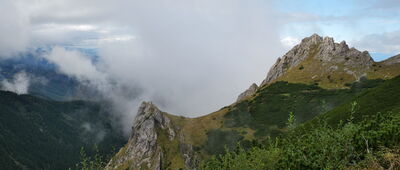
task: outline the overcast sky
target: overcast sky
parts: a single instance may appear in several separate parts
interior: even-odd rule
[[[346,40],[350,45],[362,50],[368,50],[377,61],[400,53],[400,0],[335,0],[330,1],[308,0],[281,0],[277,1],[259,0],[87,0],[0,0],[0,56],[5,58],[43,46],[51,45],[56,47],[43,57],[58,65],[61,72],[78,78],[105,93],[111,93],[110,98],[122,108],[136,112],[135,108],[141,100],[152,100],[164,110],[171,113],[188,116],[200,116],[216,110],[235,101],[237,95],[243,91],[254,82],[258,84],[264,79],[270,66],[289,49],[303,38],[314,33],[334,37],[336,41]],[[71,50],[71,47],[96,49],[100,60],[94,62],[89,57],[77,51]]]

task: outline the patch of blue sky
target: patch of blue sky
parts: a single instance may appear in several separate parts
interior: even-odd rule
[[[383,53],[371,52],[370,54],[373,59],[378,62],[384,60],[388,58],[397,55],[393,53]]]

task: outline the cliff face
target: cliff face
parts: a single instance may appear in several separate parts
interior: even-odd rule
[[[349,48],[345,41],[339,43],[335,43],[332,37],[321,37],[316,34],[312,35],[312,36],[305,38],[282,57],[277,59],[276,63],[272,67],[268,73],[266,78],[260,86],[266,85],[277,80],[300,82],[309,83],[310,80],[321,81],[325,84],[321,79],[329,79],[333,78],[331,74],[335,74],[335,72],[339,74],[348,74],[341,77],[338,77],[340,82],[331,82],[334,80],[329,80],[331,84],[342,84],[356,80],[365,75],[374,63],[373,60],[367,51],[361,52],[354,48]],[[296,72],[295,75],[291,75],[290,69],[296,68]],[[347,78],[349,74],[351,78]],[[302,71],[305,74],[301,74]],[[282,77],[285,75],[286,73],[286,77]]]
[[[126,166],[131,169],[138,169],[142,168],[155,169],[161,169],[162,162],[161,162],[163,154],[161,147],[157,143],[158,136],[157,132],[157,128],[167,131],[168,137],[171,142],[175,137],[175,133],[171,126],[169,119],[162,114],[160,110],[151,103],[143,102],[138,110],[138,114],[135,119],[133,123],[132,130],[129,140],[126,146],[120,150],[116,157],[113,158],[107,165],[106,169],[116,169],[121,168]]]
[[[164,169],[170,166],[171,155],[166,149],[167,145],[169,150],[174,147],[169,146],[172,143],[179,147],[179,152],[176,152],[179,164],[178,166],[189,168],[194,166],[195,160],[194,161],[195,156],[192,152],[192,146],[190,145],[183,144],[181,137],[178,137],[176,128],[166,114],[160,111],[155,105],[150,102],[143,102],[139,108],[137,115],[133,123],[132,130],[128,143],[110,160],[105,169],[150,169],[157,170]]]

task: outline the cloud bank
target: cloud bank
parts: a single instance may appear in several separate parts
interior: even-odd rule
[[[21,51],[25,50],[28,44],[29,38],[28,32],[29,30],[29,22],[22,12],[16,5],[14,1],[10,0],[1,0],[0,3],[0,38],[0,58],[10,57]]]
[[[38,15],[31,21],[36,24],[45,23],[53,21],[71,31],[67,34],[86,34],[88,30],[96,32],[94,38],[79,41],[78,45],[94,43],[97,50],[97,58],[94,59],[76,50],[59,46],[54,47],[51,51],[42,57],[57,65],[60,72],[76,78],[86,85],[100,92],[103,98],[111,101],[118,116],[128,133],[139,103],[144,100],[152,101],[163,110],[173,114],[193,117],[207,114],[235,101],[236,97],[252,83],[262,81],[269,67],[283,51],[281,46],[278,32],[281,24],[274,16],[275,11],[269,7],[270,3],[265,1],[242,1],[238,0],[230,1],[225,0],[219,1],[206,0],[202,1],[174,1],[152,0],[150,1],[121,1],[110,3],[106,1],[97,1],[95,6],[86,4],[92,13],[76,21],[72,13],[80,14],[81,7],[74,8],[73,12],[69,13],[49,15],[45,17]],[[75,21],[73,25],[81,25],[88,22],[91,26],[71,27],[71,21]],[[102,27],[108,21],[112,26]],[[53,9],[64,10],[54,6],[49,11]],[[96,17],[96,24],[90,21]],[[106,31],[114,30],[113,34]],[[89,1],[83,3],[95,3]]]
[[[355,42],[354,44],[361,47],[365,50],[367,49],[371,51],[372,52],[378,52],[392,54],[400,54],[400,30],[396,30],[398,31],[389,32],[385,32],[380,34],[370,34]]]
[[[30,79],[28,75],[24,72],[23,71],[14,75],[13,79],[11,80],[3,80],[1,83],[2,90],[9,91],[19,94],[27,94],[28,92],[29,87],[30,83]]]

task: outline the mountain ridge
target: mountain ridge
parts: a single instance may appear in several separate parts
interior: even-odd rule
[[[333,37],[322,37],[314,33],[312,36],[304,38],[301,43],[295,46],[282,57],[278,58],[275,64],[270,68],[266,78],[261,82],[260,88],[276,81],[286,81],[296,83],[317,84],[324,88],[344,88],[346,83],[350,83],[358,80],[363,77],[370,78],[392,78],[398,75],[399,70],[396,66],[400,66],[399,59],[395,56],[380,62],[375,62],[366,50],[362,52],[353,47],[349,48],[345,41],[339,43],[335,43]],[[386,67],[390,67],[395,66],[386,71],[385,72]]]
[[[353,48],[349,48],[345,42],[335,43],[333,38],[327,37],[323,38],[315,34],[304,39],[275,63],[268,73],[267,77],[259,87],[254,84],[247,90],[238,96],[238,100],[234,103],[210,114],[195,118],[187,118],[173,115],[157,110],[162,115],[169,118],[172,131],[177,135],[175,139],[169,140],[169,130],[156,127],[161,126],[154,123],[153,132],[160,136],[164,136],[164,140],[155,139],[157,148],[161,148],[161,151],[156,153],[163,156],[155,158],[156,162],[163,160],[155,166],[148,164],[142,166],[147,169],[163,169],[170,168],[174,169],[185,168],[194,169],[200,160],[208,159],[212,155],[224,153],[224,147],[234,149],[239,141],[245,147],[256,141],[261,141],[278,135],[287,131],[286,127],[287,113],[294,111],[298,115],[297,123],[303,123],[344,103],[349,101],[355,96],[382,83],[386,79],[392,78],[400,74],[399,63],[396,56],[381,62],[375,62],[366,51],[362,52]],[[126,148],[135,147],[135,143],[130,142],[111,160],[109,164],[132,153],[126,152]],[[135,168],[130,159],[121,159],[125,166],[114,166],[114,169]],[[134,122],[133,133],[142,131],[138,125]],[[139,114],[135,120],[142,119],[140,115],[141,109],[139,109]],[[147,160],[146,156],[138,159]],[[155,119],[151,116],[147,116],[151,120]],[[382,65],[386,64],[387,68]]]

